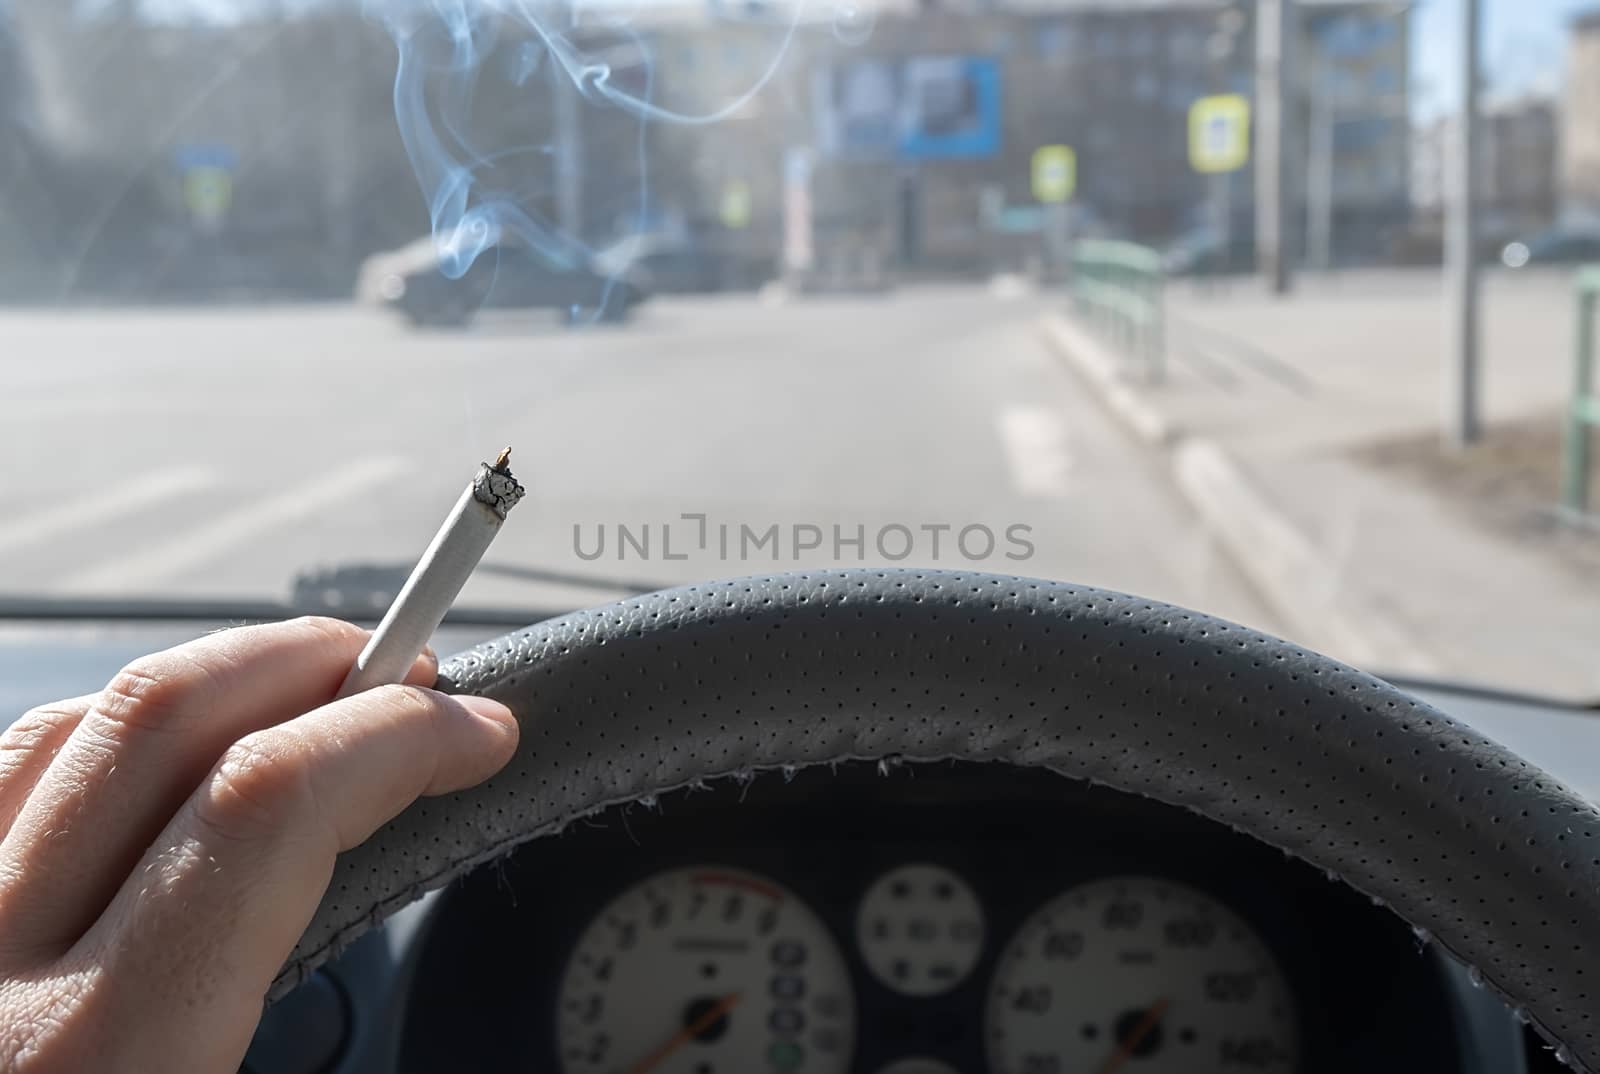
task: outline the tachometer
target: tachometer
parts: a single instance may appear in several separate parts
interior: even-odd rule
[[[587,926],[565,970],[559,997],[558,1046],[566,1074],[841,1074],[848,1069],[853,1047],[854,1001],[840,950],[815,914],[791,893],[765,878],[737,869],[696,866],[656,874],[619,895]]]
[[[1295,1012],[1283,974],[1263,941],[1243,920],[1205,893],[1155,877],[1117,877],[1072,889],[1030,916],[1001,954],[989,994],[986,1027],[991,1067],[998,1074],[1204,1074],[1244,1071],[1287,1072],[1297,1068]]]

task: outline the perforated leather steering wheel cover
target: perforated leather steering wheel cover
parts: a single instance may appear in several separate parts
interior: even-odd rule
[[[970,760],[1041,767],[1194,810],[1326,869],[1387,905],[1472,967],[1585,1070],[1600,1071],[1600,1043],[1585,938],[1600,938],[1600,812],[1570,790],[1491,740],[1378,679],[1264,634],[1170,605],[1086,587],[984,574],[934,571],[840,570],[741,579],[664,591],[542,623],[478,646],[441,667],[442,688],[490,695],[510,704],[524,723],[519,753],[496,779],[472,791],[419,802],[339,862],[329,891],[270,994],[280,995],[361,933],[427,890],[589,812],[720,776],[857,759]]]

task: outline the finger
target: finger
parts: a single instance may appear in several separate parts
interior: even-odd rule
[[[128,1008],[182,1010],[193,1025],[244,1027],[225,1055],[185,1056],[168,1069],[232,1069],[246,1044],[266,990],[309,921],[331,877],[337,853],[358,844],[418,796],[446,793],[478,783],[502,767],[515,751],[518,726],[506,707],[483,698],[458,698],[414,687],[383,687],[338,701],[279,726],[251,734],[229,749],[151,848],[107,910],[70,957],[96,961],[109,988],[126,990],[126,999],[112,999],[112,1018],[124,1001]]]
[[[116,676],[79,720],[34,786],[0,845],[0,959],[22,953],[51,954],[67,949],[97,917],[145,849],[228,746],[253,731],[290,719],[330,700],[367,639],[367,632],[340,620],[309,618],[221,631],[137,661]],[[437,663],[423,656],[412,669],[413,682],[432,684]]]
[[[4,837],[40,776],[94,700],[95,694],[49,704],[30,710],[0,733],[0,840]]]

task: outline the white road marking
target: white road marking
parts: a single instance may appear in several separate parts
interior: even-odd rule
[[[38,543],[85,528],[102,529],[107,522],[217,484],[221,477],[214,468],[192,465],[150,472],[95,494],[92,506],[76,495],[0,528],[0,553],[8,553],[19,547]]]
[[[134,588],[145,589],[193,571],[197,565],[217,559],[236,547],[263,536],[266,532],[298,521],[345,500],[357,503],[368,496],[371,486],[398,475],[406,466],[399,458],[370,458],[360,460],[275,496],[254,501],[189,532],[178,535],[139,552],[113,559],[69,578],[58,591],[85,594],[100,594]]]
[[[1063,416],[1055,411],[1040,407],[1013,407],[1000,412],[998,423],[998,433],[1006,455],[1010,479],[1016,492],[1027,497],[1058,498],[1067,495],[1073,463],[1072,443]]]
[[[989,279],[988,289],[991,296],[1003,300],[1015,300],[1031,296],[1037,292],[1037,285],[1027,276],[1017,273],[997,273]]]

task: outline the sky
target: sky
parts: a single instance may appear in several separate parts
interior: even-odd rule
[[[1554,95],[1560,89],[1568,20],[1575,13],[1600,6],[1600,0],[1482,0],[1483,20],[1479,39],[1487,91],[1497,96],[1534,92]],[[1414,113],[1420,118],[1428,118],[1451,106],[1460,93],[1459,61],[1462,0],[1419,0],[1412,23]]]

